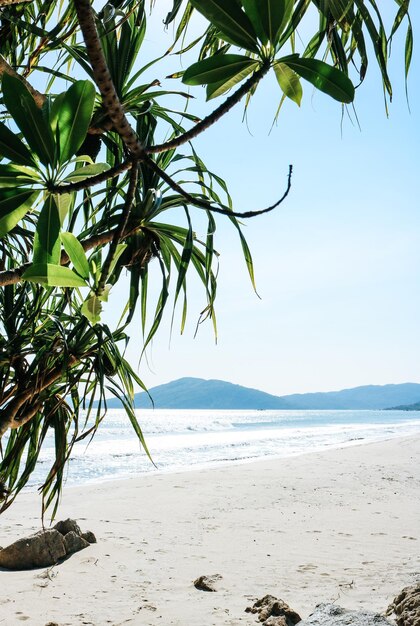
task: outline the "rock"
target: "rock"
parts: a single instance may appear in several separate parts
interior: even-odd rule
[[[82,534],[81,529],[75,520],[69,518],[65,520],[60,521],[55,524],[53,528],[59,532],[60,534],[64,536],[71,531],[76,533],[80,537]]]
[[[328,604],[321,604],[316,607],[314,612],[307,618],[301,621],[300,626],[391,626],[392,623],[385,617],[376,613],[360,611],[350,611],[336,605]]]
[[[67,555],[70,555],[87,547],[89,547],[90,543],[73,531],[69,531],[64,537],[64,544]]]
[[[90,544],[95,543],[97,542],[96,537],[93,532],[89,531],[88,531],[81,533],[81,537],[85,540]]]
[[[266,620],[263,623],[264,626],[288,626],[289,622],[286,621],[287,618],[285,616],[273,617],[274,616],[270,617]]]
[[[253,606],[246,609],[246,612],[259,613],[258,620],[267,626],[293,626],[301,622],[301,617],[283,601],[271,595],[267,595],[256,601]]]
[[[395,599],[388,609],[387,614],[395,614],[395,620],[398,626],[420,626],[420,581],[418,583],[412,586],[404,588],[400,594]]]
[[[0,566],[12,570],[21,570],[39,567],[48,567],[56,564],[62,558],[66,555],[66,551],[62,535],[56,529],[49,529],[40,532],[28,537],[20,539],[6,547],[0,551]]]
[[[222,576],[218,574],[212,575],[203,575],[198,578],[194,581],[194,585],[196,589],[203,591],[212,592],[216,592],[217,590],[215,587],[218,581],[222,579]]]

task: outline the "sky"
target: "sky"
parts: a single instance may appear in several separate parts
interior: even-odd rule
[[[341,106],[305,82],[302,108],[286,101],[275,126],[271,129],[280,95],[274,76],[266,79],[260,86],[244,121],[242,104],[194,143],[207,165],[227,181],[237,211],[260,209],[273,203],[284,193],[289,163],[294,169],[292,188],[287,200],[274,212],[246,221],[244,231],[253,254],[259,298],[252,290],[235,231],[221,215],[217,218],[218,228],[215,246],[221,254],[216,307],[219,334],[216,345],[210,323],[201,326],[194,339],[197,318],[205,303],[205,295],[193,279],[189,288],[189,321],[182,337],[175,326],[171,336],[169,313],[138,373],[149,388],[185,376],[224,380],[280,395],[298,392],[327,391],[369,384],[420,382],[420,112],[420,59],[415,46],[409,81],[410,111],[406,102],[403,73],[403,31],[392,48],[391,67],[394,97],[386,116],[381,86],[373,58],[365,82],[357,91],[355,105],[360,127],[342,114]],[[160,30],[160,19],[171,2],[163,2],[154,18],[158,26],[147,33],[149,50],[161,49],[169,43],[173,33]],[[132,326],[128,357],[137,364],[142,345],[138,319]],[[189,110],[207,114],[218,100],[205,104],[201,86],[190,88],[197,100]],[[414,29],[420,22],[420,8],[415,5],[411,12]],[[198,235],[202,221],[197,209]]]

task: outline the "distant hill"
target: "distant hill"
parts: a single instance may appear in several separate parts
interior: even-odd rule
[[[386,410],[393,410],[412,411],[420,411],[420,401],[413,404],[396,406],[394,407],[390,407]]]
[[[382,409],[397,405],[411,404],[419,400],[420,384],[414,383],[404,383],[402,384],[390,384],[381,386],[377,385],[362,386],[338,391],[319,393],[295,394],[282,397],[296,408],[305,409]]]
[[[385,409],[392,406],[409,405],[417,401],[420,396],[420,384],[415,383],[393,384],[381,386],[363,386],[339,391],[276,396],[254,389],[218,380],[206,380],[198,378],[182,378],[150,389],[155,408],[176,409],[291,409],[295,410],[314,409],[324,410],[357,409]],[[151,400],[146,393],[139,393],[135,395],[136,408],[152,408]],[[120,408],[121,405],[117,399],[109,399],[108,408]]]

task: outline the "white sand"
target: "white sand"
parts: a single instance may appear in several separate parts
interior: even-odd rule
[[[75,517],[83,528],[96,532],[99,542],[48,571],[0,572],[0,623],[9,626],[24,623],[42,626],[51,621],[61,625],[140,625],[217,626],[257,624],[255,617],[243,611],[254,599],[270,593],[286,601],[305,618],[318,602],[335,601],[345,607],[383,611],[401,588],[420,578],[420,436],[357,446],[282,460],[267,461],[178,474],[160,474],[66,490],[58,518]],[[24,494],[0,519],[0,545],[5,545],[31,531],[39,529],[39,498],[34,494]],[[201,574],[222,574],[218,593],[198,592],[191,582]]]

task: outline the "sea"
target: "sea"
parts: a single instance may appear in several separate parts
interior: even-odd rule
[[[92,441],[83,440],[75,445],[66,472],[66,484],[70,486],[164,472],[178,472],[269,459],[289,457],[335,448],[345,447],[412,435],[420,433],[420,412],[357,410],[280,410],[138,410],[137,414],[152,461],[141,446],[123,410],[109,410]],[[54,444],[52,438],[47,440],[30,483],[33,489],[38,485],[54,460]]]

